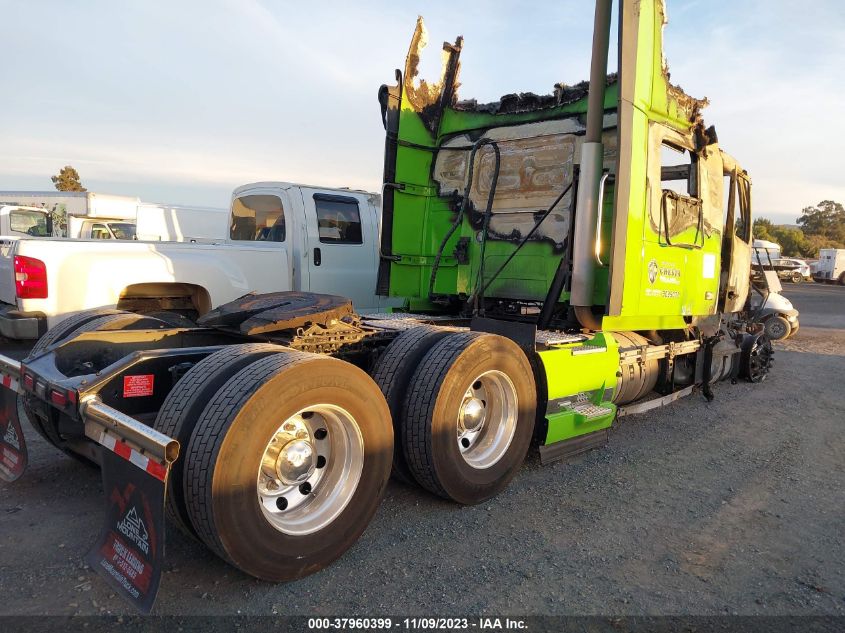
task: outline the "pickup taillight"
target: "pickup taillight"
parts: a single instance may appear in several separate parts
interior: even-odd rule
[[[23,256],[14,256],[14,267],[16,294],[18,298],[25,299],[44,299],[48,297],[48,291],[47,272],[46,265],[42,261],[35,258]]]

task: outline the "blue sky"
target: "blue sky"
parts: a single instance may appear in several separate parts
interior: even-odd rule
[[[226,207],[233,187],[254,180],[282,180],[377,189],[381,182],[383,135],[376,96],[380,84],[392,81],[394,68],[402,66],[417,14],[424,15],[432,39],[421,72],[435,80],[439,73],[439,42],[464,34],[460,97],[488,101],[516,91],[550,92],[555,81],[574,83],[588,76],[592,2],[539,2],[280,2],[245,0],[193,2],[0,0],[4,39],[0,78],[5,96],[0,103],[0,189],[51,189],[49,177],[65,164],[75,165],[89,190],[140,196],[143,200]],[[793,223],[801,208],[827,198],[845,202],[842,150],[845,121],[845,4],[834,0],[809,0],[801,4],[782,0],[670,0],[665,46],[673,80],[694,96],[711,98],[704,119],[716,125],[722,146],[747,168],[753,177],[755,214]]]

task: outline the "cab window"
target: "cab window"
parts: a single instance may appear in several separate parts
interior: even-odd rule
[[[232,209],[230,231],[230,239],[238,241],[261,241],[284,242],[286,238],[286,229],[283,202],[277,195],[261,194],[240,196],[232,202]]]
[[[660,222],[662,239],[667,245],[690,247],[703,247],[703,206],[699,196],[697,155],[686,149],[663,141],[661,148],[661,215]]]
[[[11,230],[17,232],[39,237],[46,237],[50,235],[47,215],[36,211],[20,210],[15,210],[9,214]]]
[[[91,228],[91,239],[112,239],[111,234],[106,226],[102,224],[93,224]]]
[[[323,243],[346,244],[362,244],[363,240],[360,214],[357,199],[348,197],[320,194],[315,194],[314,198],[318,223],[319,241]]]
[[[751,244],[751,232],[752,228],[751,217],[751,199],[750,182],[740,174],[736,181],[736,195],[737,201],[736,210],[737,214],[735,226],[735,235],[748,244]]]

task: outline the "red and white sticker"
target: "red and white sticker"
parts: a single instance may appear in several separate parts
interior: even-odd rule
[[[146,375],[130,375],[124,376],[123,393],[123,398],[138,397],[144,397],[153,395],[154,389],[154,374],[148,374]]]
[[[115,437],[104,432],[101,432],[98,442],[103,446],[127,461],[161,481],[165,481],[167,473],[167,468],[132,448],[128,445]]]

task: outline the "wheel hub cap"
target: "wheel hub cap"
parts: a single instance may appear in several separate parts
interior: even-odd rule
[[[276,461],[276,471],[281,481],[289,485],[294,485],[306,481],[316,467],[316,452],[310,442],[301,439],[297,439],[288,442],[282,449]]]
[[[463,430],[472,432],[480,430],[484,422],[485,414],[485,404],[480,398],[472,397],[464,402],[462,409],[460,422]]]

